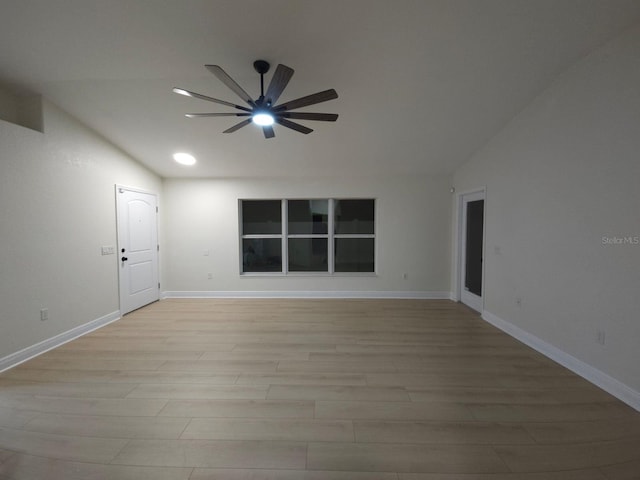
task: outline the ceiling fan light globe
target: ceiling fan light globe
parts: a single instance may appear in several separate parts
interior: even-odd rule
[[[269,126],[273,125],[275,120],[274,119],[273,115],[264,112],[260,112],[253,115],[252,119],[254,123],[260,126]]]

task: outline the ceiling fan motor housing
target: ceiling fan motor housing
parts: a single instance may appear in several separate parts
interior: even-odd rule
[[[254,68],[258,74],[263,75],[267,73],[269,71],[270,65],[267,61],[261,60],[255,60],[253,64]]]

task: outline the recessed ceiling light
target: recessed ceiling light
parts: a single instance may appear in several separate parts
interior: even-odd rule
[[[196,158],[191,155],[187,153],[175,153],[173,156],[174,160],[178,163],[189,166],[194,165],[196,162]]]

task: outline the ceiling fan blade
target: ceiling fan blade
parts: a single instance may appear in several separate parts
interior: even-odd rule
[[[222,132],[225,133],[232,133],[245,126],[251,123],[252,122],[251,118],[244,120],[224,131]]]
[[[275,137],[275,133],[273,127],[271,126],[264,126],[262,127],[265,138],[267,139]]]
[[[184,115],[189,118],[215,117],[222,117],[235,116],[242,117],[251,116],[251,113],[188,113]]]
[[[277,123],[285,127],[292,129],[301,133],[306,134],[311,133],[313,130],[307,127],[294,122],[292,122],[284,118],[276,117],[275,120]]]
[[[205,65],[205,67],[235,93],[243,100],[247,103],[253,107],[255,103],[244,89],[233,80],[220,66],[216,65]]]
[[[319,113],[301,112],[285,112],[277,114],[285,118],[298,119],[308,120],[325,121],[330,121],[332,122],[337,120],[338,114]]]
[[[173,88],[173,92],[179,94],[186,96],[200,99],[232,107],[245,111],[250,112],[251,109],[241,106],[222,100],[200,94],[183,89],[179,88]]]
[[[291,110],[328,101],[339,97],[337,93],[334,89],[331,89],[296,99],[277,106],[273,109],[277,112],[288,110]]]
[[[294,73],[294,70],[284,65],[278,64],[265,95],[265,100],[271,104],[269,105],[274,105],[287,85]]]

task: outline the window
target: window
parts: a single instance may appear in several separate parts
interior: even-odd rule
[[[336,200],[334,208],[335,222],[334,250],[335,254],[335,272],[374,272],[374,220],[375,216],[373,200],[361,200]]]
[[[294,199],[290,200],[240,200],[241,258],[242,273],[315,273],[320,274],[375,273],[375,201],[371,199]]]
[[[282,272],[282,214],[281,201],[277,200],[261,201],[251,201],[242,201],[242,263],[244,272]]]
[[[286,200],[287,212],[288,272],[328,272],[329,204],[329,200]]]

